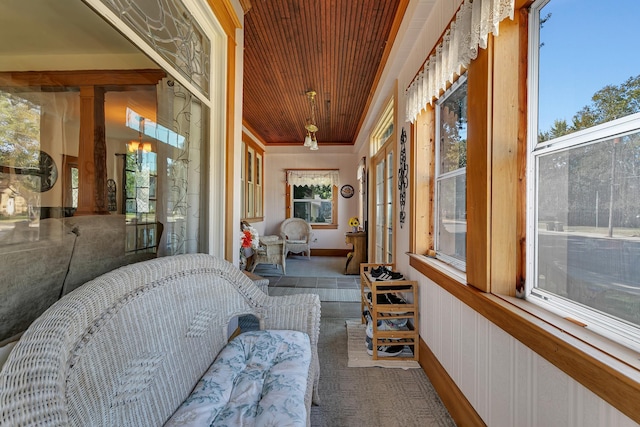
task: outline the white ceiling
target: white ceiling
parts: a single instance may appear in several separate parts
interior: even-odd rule
[[[1,0],[0,9],[0,55],[27,55],[44,54],[48,55],[65,54],[139,53],[139,50],[101,18],[80,0]]]

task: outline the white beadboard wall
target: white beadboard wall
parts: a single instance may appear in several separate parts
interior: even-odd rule
[[[493,427],[613,427],[639,426],[635,422],[564,373],[426,277],[412,269],[412,277],[419,281],[420,303],[420,335],[487,425]]]

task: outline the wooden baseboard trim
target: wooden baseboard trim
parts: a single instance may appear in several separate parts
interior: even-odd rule
[[[349,252],[349,249],[311,249],[311,255],[314,256],[321,256],[346,257]]]
[[[423,340],[420,337],[419,363],[426,374],[457,425],[464,426],[487,426],[467,399]]]

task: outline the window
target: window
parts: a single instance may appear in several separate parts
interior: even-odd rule
[[[287,196],[288,202],[287,217],[302,218],[316,228],[337,228],[337,199],[339,175],[337,170],[287,170]]]
[[[16,226],[28,220],[30,235],[21,235],[19,239],[29,241],[47,221],[52,218],[111,214],[119,216],[126,230],[122,247],[129,252],[156,252],[160,255],[208,251],[210,240],[202,238],[210,217],[208,193],[217,189],[208,189],[209,125],[212,101],[201,93],[193,93],[171,71],[155,67],[152,59],[137,49],[119,31],[112,27],[82,1],[67,1],[64,6],[82,14],[83,25],[79,25],[68,13],[51,14],[51,25],[70,30],[68,49],[56,53],[63,55],[73,52],[80,57],[91,57],[92,70],[59,71],[56,57],[43,45],[32,44],[32,57],[37,70],[16,71],[4,77],[0,99],[0,237],[13,234]],[[114,43],[102,46],[104,53],[114,53],[127,44],[132,48],[131,64],[144,64],[142,69],[110,67],[109,55],[95,55],[95,49],[87,45],[85,50],[74,40],[94,40],[97,33]],[[141,141],[154,144],[153,153],[125,154],[130,142]],[[117,210],[109,209],[108,187],[116,191]],[[148,119],[141,136],[138,117],[143,112]],[[103,250],[108,254],[119,249],[115,242]],[[121,30],[127,28],[119,21],[114,23]],[[25,27],[38,26],[36,19]],[[174,16],[189,24],[188,18]],[[141,113],[132,114],[132,105]],[[3,247],[10,239],[1,239]],[[25,77],[32,83],[25,87]],[[181,40],[176,32],[174,40]]]
[[[263,214],[263,157],[264,155],[262,149],[256,144],[244,133],[243,138],[241,158],[241,188],[242,220],[262,220]]]
[[[79,180],[78,159],[74,156],[63,155],[64,184],[63,193],[64,207],[69,208],[78,208],[78,192]]]
[[[332,185],[294,185],[292,189],[293,191],[293,217],[303,219],[310,223],[317,223],[322,224],[329,223],[333,223],[333,199],[334,197]]]
[[[373,211],[371,221],[373,232],[371,242],[373,249],[373,262],[380,263],[394,263],[394,240],[393,225],[395,221],[395,190],[395,179],[396,165],[394,157],[394,150],[396,139],[394,128],[395,100],[392,96],[379,118],[370,138],[370,148],[372,155],[371,161],[372,165],[371,169],[373,189],[371,202]]]
[[[640,348],[640,262],[640,196],[640,59],[625,53],[635,50],[635,41],[617,32],[593,33],[592,28],[635,28],[634,18],[640,11],[640,6],[632,0],[626,0],[612,8],[594,1],[587,7],[575,8],[563,1],[540,1],[533,5],[530,21],[530,126],[529,130],[530,154],[528,161],[528,216],[527,221],[528,261],[528,299],[587,324],[590,328],[635,348]],[[598,48],[597,62],[591,55],[576,48],[578,44]],[[575,72],[587,69],[589,73]],[[614,13],[624,9],[624,14]]]
[[[157,217],[156,213],[157,199],[157,155],[153,152],[138,151],[140,152],[129,152],[125,155],[124,176],[125,188],[124,188],[127,237],[126,244],[127,253],[156,252],[157,248]]]
[[[465,271],[466,247],[466,156],[467,132],[467,82],[463,75],[436,104],[436,145],[435,206],[434,217],[436,221],[435,230],[434,248],[438,258],[453,265],[461,270]]]

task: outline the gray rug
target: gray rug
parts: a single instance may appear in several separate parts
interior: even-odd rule
[[[323,318],[321,322],[321,330],[318,348],[321,368],[320,375],[319,390],[321,405],[312,407],[311,420],[312,427],[399,427],[456,426],[422,369],[349,368],[347,353],[347,332],[344,318]]]
[[[293,255],[289,255],[286,260],[286,276],[303,277],[357,277],[357,275],[344,275],[346,257],[335,257],[313,256],[309,259],[305,256]],[[259,264],[256,268],[254,272],[259,275],[265,277],[282,276],[282,270],[271,264]]]

